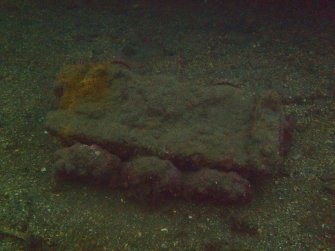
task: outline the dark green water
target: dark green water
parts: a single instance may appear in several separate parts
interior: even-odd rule
[[[335,53],[334,22],[325,18],[316,18],[308,12],[292,11],[276,7],[261,9],[254,6],[225,4],[197,3],[174,3],[159,5],[146,2],[90,3],[88,2],[43,3],[23,1],[0,1],[0,250],[289,250],[334,250],[335,226],[334,195],[325,191],[321,178],[335,172],[334,142],[334,101]],[[51,182],[52,154],[62,144],[46,132],[44,126],[46,113],[56,107],[52,87],[56,73],[66,64],[108,61],[113,59],[124,59],[136,73],[145,75],[168,74],[188,81],[211,82],[217,79],[230,79],[251,92],[270,89],[277,91],[286,100],[285,113],[294,116],[297,121],[294,144],[285,161],[283,175],[256,184],[254,200],[246,206],[218,206],[180,201],[170,201],[152,206],[130,200],[121,192],[113,192],[78,183],[64,185],[61,191],[54,192]]]

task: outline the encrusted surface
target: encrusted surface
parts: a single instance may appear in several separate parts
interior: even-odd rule
[[[125,161],[134,155],[151,155],[170,160],[179,168],[183,170],[195,170],[208,167],[226,171],[234,171],[245,174],[256,173],[274,174],[281,159],[279,155],[278,128],[280,121],[280,103],[277,93],[270,92],[260,95],[249,93],[241,89],[227,85],[197,85],[193,83],[176,81],[176,79],[166,76],[145,77],[134,74],[127,70],[118,66],[110,64],[98,64],[100,65],[69,66],[59,74],[57,85],[60,109],[48,113],[47,126],[50,131],[70,142],[93,143],[104,147]],[[82,85],[73,84],[73,79],[77,79],[89,92],[84,92]],[[86,83],[92,83],[95,85],[87,87]],[[73,88],[77,88],[79,93],[75,93]],[[86,71],[84,75],[82,69]]]

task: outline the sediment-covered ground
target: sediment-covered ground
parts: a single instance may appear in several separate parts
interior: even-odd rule
[[[1,1],[0,6],[0,171],[0,250],[114,250],[334,250],[334,199],[331,175],[334,171],[334,71],[334,22],[308,12],[273,9],[260,10],[253,6],[195,4],[148,5],[144,2],[132,2],[107,6],[85,3],[31,3],[27,1]],[[47,112],[58,107],[52,90],[56,74],[66,65],[112,61],[125,62],[135,73],[148,77],[159,74],[173,76],[181,81],[212,84],[228,82],[250,93],[273,89],[282,96],[284,101],[284,113],[294,117],[296,121],[294,144],[284,162],[280,175],[261,183],[254,177],[255,188],[253,202],[245,206],[221,206],[183,201],[178,199],[149,205],[129,200],[122,191],[110,192],[95,186],[75,182],[66,184],[60,189],[54,189],[50,175],[54,152],[62,147],[61,143],[46,132],[44,126]]]

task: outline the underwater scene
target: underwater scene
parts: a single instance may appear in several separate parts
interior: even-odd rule
[[[0,0],[0,251],[180,251],[297,251],[335,251],[335,3],[330,0],[192,0],[157,1],[144,0]]]

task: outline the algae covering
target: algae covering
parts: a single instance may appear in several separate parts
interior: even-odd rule
[[[98,145],[118,157],[125,163],[142,156],[151,156],[171,162],[181,174],[181,180],[193,184],[189,191],[205,189],[213,191],[209,183],[233,183],[230,177],[243,183],[243,188],[239,196],[234,197],[231,201],[236,202],[250,196],[250,185],[248,180],[250,176],[263,176],[276,174],[281,163],[280,148],[280,135],[281,108],[280,99],[277,93],[271,91],[260,94],[248,92],[229,83],[199,84],[179,81],[169,76],[140,76],[120,65],[106,63],[102,64],[78,65],[67,66],[58,74],[55,86],[55,92],[59,105],[57,110],[48,113],[46,125],[49,131],[60,137],[68,144],[78,143]],[[216,169],[217,174],[207,174],[203,177],[210,177],[207,183],[202,178],[200,183],[188,181],[189,177],[205,169]],[[218,181],[212,179],[221,175],[225,176]],[[225,192],[232,189],[223,184]],[[190,194],[187,190],[180,194]],[[207,197],[202,193],[200,198]]]

